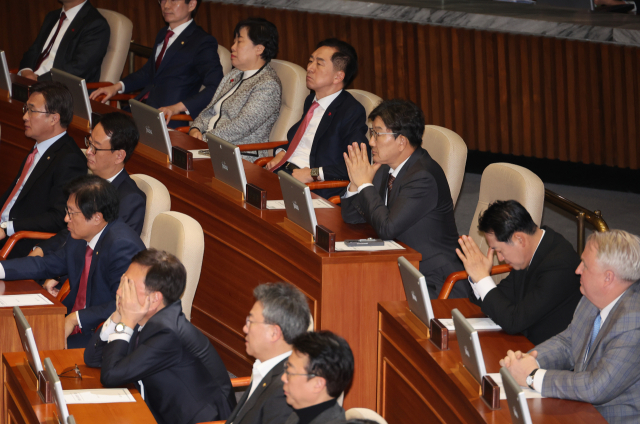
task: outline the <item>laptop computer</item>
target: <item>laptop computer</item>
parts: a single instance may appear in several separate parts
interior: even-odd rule
[[[56,409],[56,413],[59,424],[64,424],[68,422],[69,415],[67,405],[63,395],[63,391],[60,380],[50,358],[45,358],[44,363],[45,370],[44,372],[47,379],[50,383],[54,402]]]
[[[54,68],[51,70],[52,80],[63,83],[68,88],[72,95],[74,107],[74,115],[87,120],[91,127],[92,121],[91,108],[87,89],[85,80],[63,71]]]
[[[24,315],[18,306],[14,306],[13,313],[22,345],[27,357],[28,362],[35,375],[37,376],[38,372],[43,371],[42,365],[32,330]]]
[[[208,132],[205,135],[205,140],[209,146],[210,156],[215,176],[215,178],[240,191],[246,196],[246,178],[240,150],[237,146],[216,136]]]
[[[278,175],[286,211],[289,219],[312,234],[315,238],[316,232],[317,220],[311,197],[310,191],[307,185],[299,181],[284,171],[279,171]]]
[[[163,112],[160,111],[139,101],[131,99],[129,102],[132,114],[140,135],[139,142],[163,153],[168,155],[170,161],[172,161],[172,147],[168,132],[165,118]]]
[[[4,51],[0,50],[0,88],[9,92],[10,97],[12,93],[12,85],[5,53]]]
[[[432,307],[426,285],[425,277],[405,258],[401,256],[398,259],[398,264],[409,308],[425,325],[430,326],[430,322],[434,317]]]
[[[502,366],[500,373],[508,404],[513,424],[532,424],[532,422],[525,393],[506,368]]]
[[[482,385],[482,377],[486,374],[486,370],[479,340],[478,333],[462,314],[458,309],[452,309],[452,315],[457,339],[463,364],[475,379]]]

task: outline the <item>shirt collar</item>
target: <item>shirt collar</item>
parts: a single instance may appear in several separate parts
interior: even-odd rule
[[[38,154],[42,156],[56,141],[63,137],[66,133],[66,131],[64,131],[64,132],[42,142],[38,143],[37,144]]]
[[[174,33],[171,38],[175,38],[179,37],[182,32],[193,22],[193,19],[190,20],[178,26],[174,29],[168,28],[168,30],[170,30],[174,32]]]
[[[288,351],[286,352],[263,362],[257,359],[254,364],[254,371],[256,371],[260,374],[261,380],[265,376],[279,363],[283,360],[291,355],[292,351]]]
[[[68,10],[64,10],[64,7],[63,9],[64,14],[65,12],[66,17],[69,21],[69,22],[73,21],[73,20],[83,6],[85,5],[86,1],[84,1],[84,2],[78,5],[73,7]]]
[[[391,174],[394,178],[397,177],[397,176],[402,168],[406,163],[409,159],[411,157],[409,157],[403,161],[396,169],[389,169],[389,174]]]
[[[324,97],[321,99],[317,99],[317,97],[314,97],[314,101],[318,102],[319,106],[320,107],[324,110],[326,110],[331,104],[340,94],[343,90],[341,90],[328,96]]]
[[[89,247],[93,250],[94,250],[101,235],[104,231],[106,227],[108,224],[99,232],[99,233],[94,236],[88,244]]]
[[[243,71],[243,80],[251,77],[261,70],[262,68],[258,69],[245,71]]]
[[[118,176],[119,175],[123,172],[124,168],[122,169],[116,174],[110,178],[109,178],[106,180],[110,182],[111,184]]]
[[[612,309],[616,304],[621,297],[626,293],[626,289],[625,292],[624,292],[604,308],[600,311],[601,321],[601,328]]]
[[[531,259],[529,265],[530,266],[540,245],[545,233],[545,230],[542,230],[542,235]]]

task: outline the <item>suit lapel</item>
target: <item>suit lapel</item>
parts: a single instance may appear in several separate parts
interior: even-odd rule
[[[29,191],[31,187],[35,184],[35,182],[44,172],[53,160],[57,152],[65,142],[68,135],[65,134],[48,148],[40,158],[24,185],[24,186],[16,200],[16,203],[22,199]]]
[[[97,267],[97,263],[99,259],[99,255],[101,250],[101,246],[108,232],[110,227],[114,223],[109,223],[105,228],[102,233],[93,251],[91,264],[87,282],[86,302],[87,306],[90,306],[91,293],[93,284],[93,275]]]
[[[128,175],[128,174],[124,168],[120,173],[111,183],[116,190],[119,188],[119,187],[124,181]]]
[[[428,154],[424,149],[418,147],[412,154],[405,164],[403,165],[394,182],[393,187],[389,196],[387,200],[387,205],[391,205],[398,195],[399,188],[403,183],[406,178],[409,174],[410,169],[415,162],[421,157],[423,153]],[[386,190],[386,183],[385,188]]]
[[[250,411],[253,407],[258,401],[260,397],[267,389],[273,380],[276,376],[280,376],[283,372],[284,364],[288,358],[285,358],[280,362],[273,367],[270,371],[262,380],[256,388],[252,395],[248,398],[242,408],[239,412],[234,421],[240,421],[248,411]],[[245,393],[248,397],[248,392],[250,392],[250,387]]]
[[[67,45],[74,36],[84,24],[84,19],[92,6],[88,1],[80,10],[77,14],[74,19],[70,24],[65,33],[62,39],[58,48],[58,53],[63,52],[66,50]],[[56,59],[60,56],[57,54],[56,53]]]
[[[156,75],[160,74],[166,67],[165,64],[170,62],[171,58],[182,48],[184,47],[184,43],[188,41],[189,38],[193,33],[197,24],[193,21],[178,37],[165,52],[165,53],[156,73]],[[166,31],[165,31],[161,42],[164,42],[164,35],[166,35]],[[155,60],[155,50],[154,52],[154,62]]]
[[[552,230],[548,228],[545,228],[545,233],[532,259],[530,266],[525,269],[522,284],[516,284],[518,292],[518,299],[522,300],[522,299],[527,291],[526,288],[539,265],[547,255],[554,245],[554,234]]]
[[[325,111],[316,131],[312,145],[310,156],[314,156],[318,146],[319,142],[324,134],[330,126],[336,114],[336,110],[341,104],[343,102],[346,95],[344,89],[329,106],[326,111]]]

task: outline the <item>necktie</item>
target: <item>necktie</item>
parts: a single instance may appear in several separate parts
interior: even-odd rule
[[[598,313],[595,319],[588,347],[587,347],[584,359],[584,362],[586,362],[587,357],[589,353],[590,349],[596,338],[600,329],[601,325],[601,317],[600,313]]]
[[[33,164],[35,156],[38,151],[36,146],[27,158],[20,177],[13,189],[10,195],[7,199],[5,203],[0,211],[0,215],[2,215],[9,204],[15,196],[18,191],[23,184],[26,177],[29,173]]]
[[[389,175],[388,181],[387,183],[388,193],[390,193],[391,192],[393,183],[396,178],[393,175]]]
[[[64,20],[66,19],[66,15],[63,11],[60,16],[59,23],[57,28],[54,34],[49,43],[45,49],[40,55],[38,59],[35,67],[34,72],[38,70],[44,60],[48,57],[57,37]]]
[[[313,116],[314,111],[319,105],[318,101],[314,101],[307,113],[303,121],[298,128],[292,141],[285,155],[281,161],[277,165],[271,169],[272,172],[276,170],[286,162],[292,156],[301,140]]]
[[[78,291],[72,311],[73,313],[86,307],[86,299],[88,279],[90,269],[92,260],[92,256],[93,250],[88,245],[85,252],[85,259],[83,271],[81,275]],[[80,328],[77,325],[71,335],[76,334],[81,332]]]
[[[161,49],[160,53],[156,59],[155,66],[155,68],[157,71],[161,63],[167,47],[169,39],[171,38],[174,33],[173,31],[169,30],[168,30],[165,36],[165,37],[162,49]]]

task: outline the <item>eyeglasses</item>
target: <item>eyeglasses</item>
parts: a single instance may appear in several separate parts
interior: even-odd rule
[[[94,152],[95,153],[99,151],[113,151],[113,149],[100,149],[96,148],[92,141],[87,137],[89,136],[85,136],[84,141],[85,141],[85,145],[87,148],[87,150],[90,150]]]
[[[171,4],[182,2],[184,1],[182,0],[158,0],[158,2],[161,6],[162,5],[168,2]]]
[[[389,133],[384,133],[378,132],[372,128],[369,128],[369,131],[370,137],[374,137],[376,138],[381,135],[397,135],[398,133],[391,132]]]
[[[306,376],[310,378],[313,378],[317,376],[316,374],[296,373],[292,373],[288,371],[289,366],[290,368],[290,364],[287,360],[284,365],[284,372],[287,376],[288,379],[291,376]]]
[[[250,328],[251,324],[262,324],[271,325],[271,324],[264,322],[258,322],[252,321],[250,320],[250,316],[247,316],[245,320],[245,323],[248,328]]]
[[[69,367],[69,368],[64,370],[61,374],[58,375],[58,377],[69,378],[78,378],[82,381],[82,375],[77,365],[77,364],[73,367]],[[69,373],[71,372],[75,372],[76,375],[64,375]]]
[[[71,218],[73,218],[73,215],[76,214],[81,213],[81,211],[75,212],[70,212],[67,206],[65,206],[65,211],[66,215],[67,215]]]
[[[27,113],[28,112],[31,117],[32,112],[33,113],[49,114],[51,112],[45,111],[37,111],[30,108],[29,106],[25,104],[23,107],[23,115]]]

